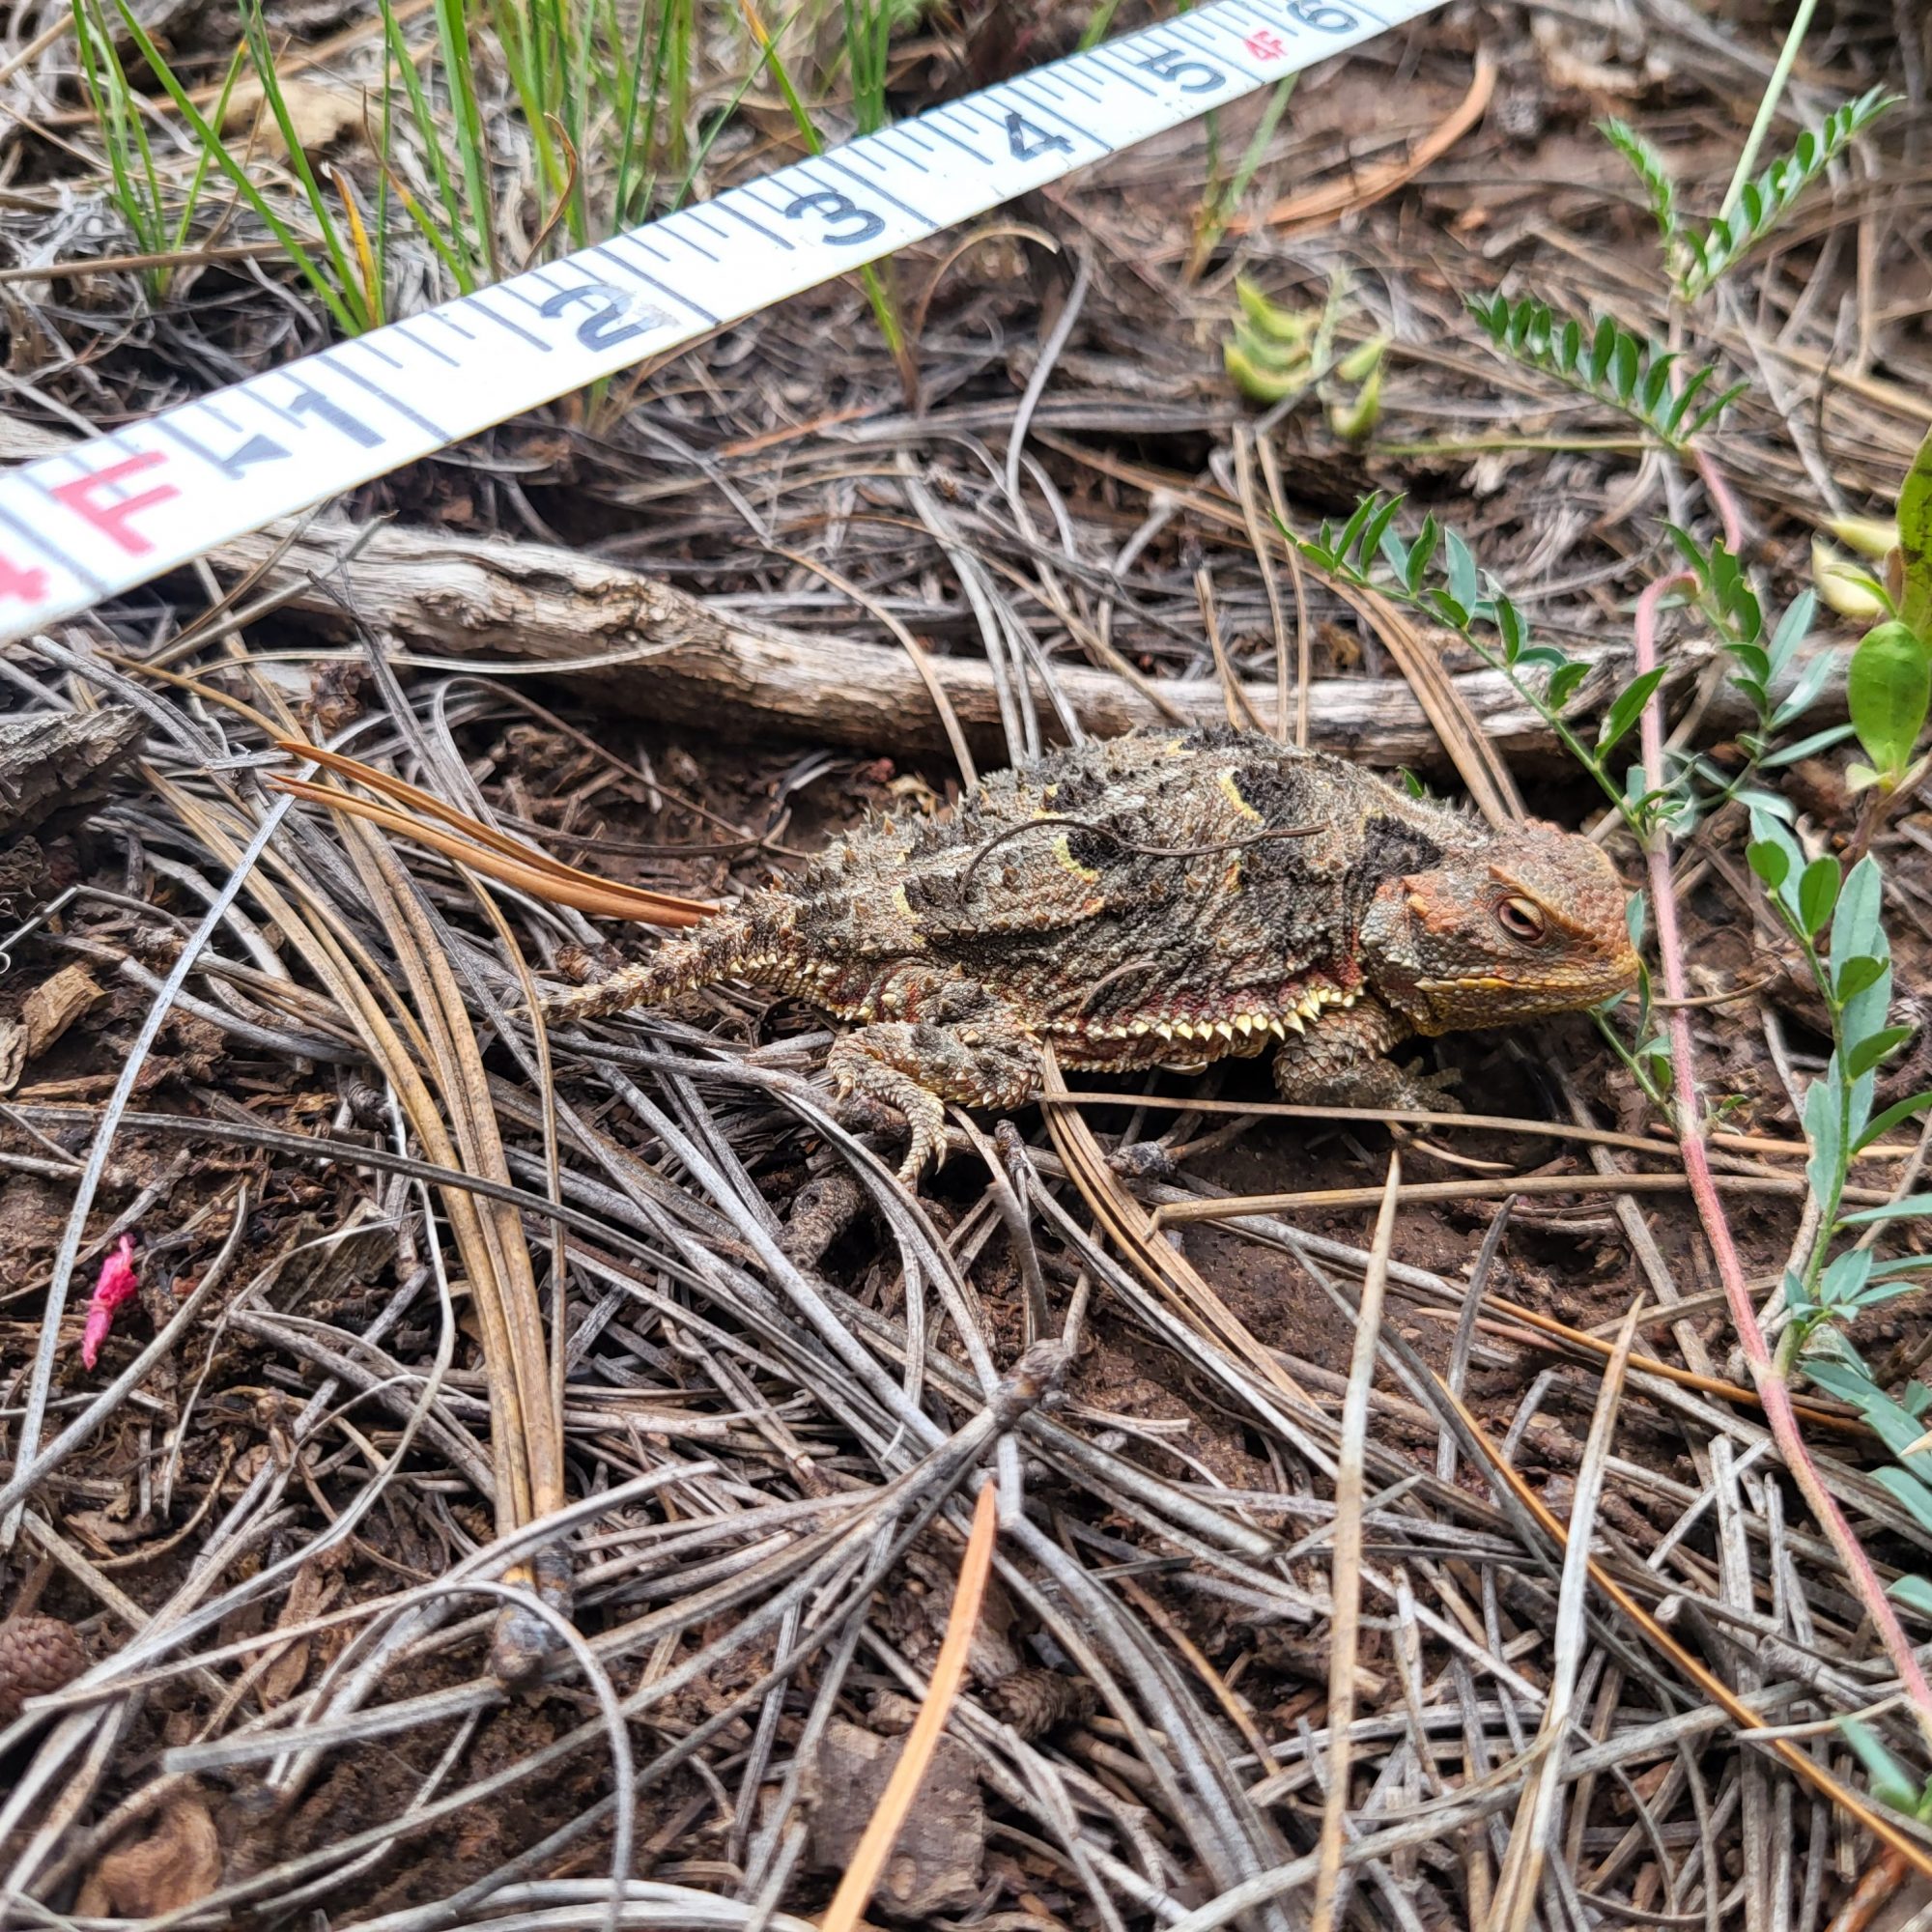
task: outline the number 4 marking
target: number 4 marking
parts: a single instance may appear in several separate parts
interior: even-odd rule
[[[1031,161],[1052,151],[1073,152],[1073,144],[1067,138],[1048,132],[1029,121],[1016,110],[1009,110],[1006,115],[1006,128],[1011,158],[1021,161]]]

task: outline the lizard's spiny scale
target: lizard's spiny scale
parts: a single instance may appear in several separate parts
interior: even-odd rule
[[[794,894],[768,890],[609,982],[559,996],[550,1009],[578,1019],[660,1002],[720,978],[800,990],[838,1018],[869,1021],[836,1043],[829,1065],[839,1083],[895,1107],[914,1122],[915,1160],[945,1143],[942,1100],[1014,1107],[1037,1089],[1041,1039],[1069,1066],[1195,1065],[1277,1039],[1276,1083],[1289,1097],[1346,1098],[1367,1105],[1443,1103],[1380,1057],[1406,1037],[1578,1009],[1619,991],[1635,977],[1618,880],[1590,841],[1532,824],[1494,834],[1468,814],[1402,792],[1341,758],[1218,729],[1155,732],[1078,747],[983,781],[948,818],[862,829],[814,864]]]

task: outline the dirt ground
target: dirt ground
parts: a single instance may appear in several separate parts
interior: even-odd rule
[[[124,752],[76,796],[0,818],[0,1473],[17,1468],[53,1322],[42,1446],[88,1420],[36,1479],[0,1558],[0,1923],[793,1926],[817,1920],[877,1796],[853,1767],[924,1694],[989,1459],[1022,1508],[998,1561],[952,1736],[955,1801],[931,1805],[870,1906],[871,1919],[942,1927],[1308,1924],[1334,1739],[1336,1595],[1358,1601],[1343,1909],[1376,1926],[1905,1923],[1932,1890],[1878,1845],[1866,1777],[1832,1719],[1874,1708],[1893,1749],[1925,1771],[1883,1651],[1801,1491],[1773,1453],[1685,1169],[1635,1080],[1585,1015],[1423,1049],[1469,1107],[1512,1125],[1321,1119],[1282,1111],[1262,1065],[1069,1081],[1098,1168],[1036,1110],[960,1120],[915,1205],[886,1179],[901,1139],[838,1115],[810,1007],[726,985],[537,1047],[526,973],[568,980],[649,952],[644,929],[561,910],[315,806],[294,807],[152,1037],[142,1030],[185,946],[277,796],[271,739],[336,741],[502,832],[613,882],[723,900],[781,877],[867,814],[944,810],[962,776],[925,709],[899,739],[798,730],[721,689],[707,714],[668,717],[649,657],[612,672],[512,663],[534,606],[588,637],[606,620],[558,572],[640,571],[730,633],[1033,655],[969,728],[981,770],[1062,735],[1072,673],[1251,693],[1264,726],[1305,631],[1319,743],[1409,768],[1453,796],[1469,773],[1407,696],[1405,647],[1266,542],[1269,470],[1297,530],[1387,491],[1466,537],[1546,636],[1629,676],[1633,607],[1669,567],[1666,520],[1709,539],[1712,507],[1615,413],[1497,357],[1463,296],[1528,293],[1664,337],[1748,387],[1703,443],[1743,504],[1767,609],[1809,583],[1827,513],[1884,514],[1932,414],[1932,50],[1911,0],[1824,0],[1774,142],[1874,86],[1902,97],[1764,249],[1694,316],[1672,310],[1641,188],[1594,124],[1614,115],[1666,154],[1701,216],[1721,197],[1790,9],[1694,0],[1452,6],[1298,84],[1236,213],[1190,274],[1205,198],[1260,107],[1190,125],[893,264],[897,300],[921,317],[912,407],[856,279],[764,311],[649,372],[368,485],[302,538],[299,559],[218,554],[8,652],[4,720],[135,706]],[[157,307],[131,273],[51,267],[117,246],[99,193],[46,127],[43,66],[0,171],[1,454],[105,427],[322,339],[279,270],[210,266]],[[1830,1048],[1744,858],[1736,807],[1695,827],[1674,861],[1719,1182],[1747,1283],[1762,1304],[1805,1229],[1795,1106]],[[1388,347],[1378,421],[1339,435],[1324,397],[1269,409],[1230,381],[1236,277]],[[893,105],[908,112],[1066,49],[1086,14],[964,7],[900,36]],[[1873,1478],[1888,1457],[1845,1406],[1805,1391],[1801,1421],[1885,1580],[1932,1572],[1932,1531]],[[1932,812],[1900,810],[1879,836],[1897,989],[1932,998]],[[1670,715],[1718,768],[1740,757],[1719,664],[1692,615],[1667,619]],[[1391,1150],[1405,1186],[1368,1398],[1367,1443],[1347,1446],[1358,1308]],[[7,1709],[5,1631],[30,1616],[69,1625],[89,1674],[24,1717]],[[1531,718],[1503,736],[1529,810],[1593,825],[1605,804]],[[1841,746],[1778,779],[1815,851],[1845,850],[1859,822]],[[1908,1410],[1932,1337],[1917,1294],[1867,1312],[1856,1342]],[[716,186],[786,155],[781,103],[756,93],[713,159]],[[501,604],[451,612],[434,595],[444,538],[502,557]],[[91,1367],[82,1323],[98,1273],[125,1233],[139,1294]],[[1589,1447],[1611,1341],[1640,1304],[1606,1451]],[[1452,634],[1422,634],[1470,717],[1484,676]],[[1044,1405],[1011,1395],[1029,1347],[1068,1345]],[[172,45],[204,68],[226,52],[213,14],[176,18]],[[1161,1205],[1264,1196],[1239,1219],[1152,1224]],[[1888,1094],[1930,1086],[1916,1037],[1884,1076]],[[1815,1776],[1745,1739],[1790,1725]],[[1292,1867],[1234,1918],[1185,1916]],[[1860,1173],[1882,1200],[1914,1132]],[[319,38],[349,7],[270,10]],[[1565,1589],[1575,1524],[1597,1583]]]

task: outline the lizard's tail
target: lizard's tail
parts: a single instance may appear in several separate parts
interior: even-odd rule
[[[781,905],[715,917],[691,935],[667,942],[650,959],[622,968],[606,980],[548,997],[541,1004],[546,1020],[582,1021],[667,1003],[695,988],[732,978],[781,985],[789,980],[790,906]]]
[[[662,1005],[697,986],[735,976],[746,949],[748,922],[727,916],[708,923],[696,937],[668,942],[650,959],[623,967],[608,979],[546,997],[542,1002],[543,1016],[550,1021],[584,1021],[640,1008]]]

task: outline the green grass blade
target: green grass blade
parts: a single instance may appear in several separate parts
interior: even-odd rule
[[[132,10],[128,0],[113,0],[126,31],[173,101],[187,127],[312,287],[345,334],[358,333],[355,316],[296,235],[270,206],[189,97]]]
[[[778,82],[783,98],[809,152],[815,156],[825,152],[822,137],[798,91],[773,39],[764,28],[752,0],[745,0],[746,17]],[[887,345],[904,377],[909,368],[907,345],[895,304],[876,266],[867,264],[859,270],[861,281]]]
[[[442,55],[445,85],[449,92],[455,124],[455,138],[474,234],[463,237],[484,279],[493,280],[500,276],[487,143],[475,85],[474,59],[464,0],[436,0],[434,9]],[[434,142],[434,128],[425,124],[425,135]]]
[[[1101,0],[1080,35],[1077,51],[1085,52],[1096,45],[1105,38],[1119,10],[1121,0]]]
[[[282,88],[260,0],[249,0],[242,14],[245,43],[263,94],[286,149],[289,169],[301,188],[333,269],[337,287],[355,319],[358,332],[372,326],[360,291],[360,275],[346,247],[300,141]]]
[[[662,0],[654,5],[639,0],[629,68],[623,67],[614,0],[605,0],[607,41],[612,49],[612,84],[620,109],[611,213],[613,232],[634,225],[642,215],[633,210],[633,192],[640,180],[647,180],[642,200],[646,205],[655,181],[655,170],[649,167],[649,156],[655,136],[658,65],[663,44],[667,8]],[[648,90],[642,85],[647,30],[654,21],[658,31],[650,37],[652,84]],[[640,103],[649,99],[640,137],[639,128]],[[635,170],[639,154],[644,156],[645,168]]]
[[[131,105],[131,94],[112,38],[93,0],[74,0],[72,9],[84,93],[97,121],[109,172],[110,197],[143,252],[160,252],[163,242],[158,193],[150,157],[144,176],[150,189],[145,197],[130,159],[130,148],[146,154],[145,138]],[[152,298],[158,299],[165,294],[165,272],[155,270],[146,277]]]
[[[465,213],[459,199],[421,79],[410,52],[391,0],[379,0],[389,57],[395,62],[448,227],[447,237],[437,234],[419,201],[396,184],[406,211],[452,274],[461,293],[470,294],[489,278],[469,249]],[[391,177],[385,147],[384,179]],[[385,128],[388,98],[385,88]]]
[[[724,112],[714,117],[711,127],[695,152],[668,206],[672,211],[685,205],[695,185],[696,176],[716,140],[728,125],[733,113],[768,64],[773,64],[771,41],[762,42],[757,57],[734,88]],[[781,23],[779,31],[781,36],[804,9],[802,5]]]
[[[212,159],[207,150],[200,148],[183,210],[173,240],[173,248],[178,251],[184,248],[207,181]],[[215,107],[213,123],[217,128],[224,125],[234,87],[240,73],[246,49],[239,43],[230,62]]]

